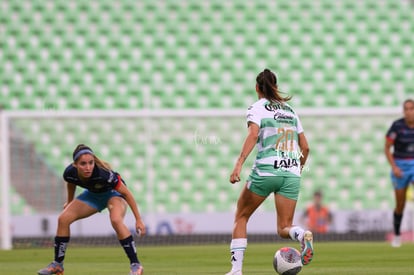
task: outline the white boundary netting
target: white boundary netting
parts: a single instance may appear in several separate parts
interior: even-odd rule
[[[1,151],[2,155],[2,201],[2,247],[7,248],[10,235],[10,216],[58,214],[65,199],[65,190],[61,177],[62,170],[71,160],[71,152],[77,143],[85,143],[91,146],[101,158],[108,161],[121,173],[136,196],[142,212],[152,215],[229,213],[233,212],[241,184],[234,186],[228,184],[228,178],[246,133],[245,110],[193,110],[127,111],[15,111],[2,113]],[[399,108],[337,108],[333,109],[298,109],[311,149],[309,161],[303,175],[303,182],[298,209],[303,209],[310,200],[315,189],[324,189],[326,202],[333,210],[389,210],[393,204],[393,197],[388,175],[388,165],[383,154],[384,135],[391,122],[400,116]],[[273,202],[269,198],[259,211],[266,212],[273,211]],[[248,174],[252,160],[252,155],[244,166],[244,179]]]

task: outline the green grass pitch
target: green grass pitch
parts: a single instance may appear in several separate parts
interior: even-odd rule
[[[413,256],[414,252],[414,244],[404,244],[399,248],[392,248],[388,243],[382,242],[321,242],[315,244],[315,255],[312,263],[301,270],[300,275],[311,274],[321,275],[326,274],[344,275],[359,274],[379,274],[383,275],[392,274],[414,274]],[[206,274],[218,274],[222,275],[230,270],[228,244],[168,246],[141,246],[137,245],[139,256],[145,268],[145,275],[170,274],[185,275]],[[129,273],[129,265],[126,257],[121,247],[68,247],[65,265],[65,275],[120,275]],[[42,268],[52,260],[53,248],[31,249],[17,249],[9,251],[0,251],[0,275],[34,275],[38,269]],[[265,244],[253,243],[249,244],[245,257],[243,275],[276,274],[272,265],[273,255],[277,249],[283,246],[295,245],[295,243],[283,242],[284,243]]]

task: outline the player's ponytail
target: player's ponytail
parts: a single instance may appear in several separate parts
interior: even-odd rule
[[[257,77],[256,78],[256,82],[259,88],[259,89],[263,94],[265,98],[272,102],[285,102],[291,99],[291,96],[282,97],[277,85],[277,80],[276,76],[273,72],[266,68],[263,72],[259,73]]]

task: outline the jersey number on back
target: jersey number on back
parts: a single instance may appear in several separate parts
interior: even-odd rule
[[[278,137],[275,144],[275,148],[277,151],[288,152],[292,152],[294,151],[294,147],[295,131],[290,129],[278,128]]]

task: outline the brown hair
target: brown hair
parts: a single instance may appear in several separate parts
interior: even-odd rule
[[[276,76],[273,72],[268,69],[264,69],[264,71],[259,73],[256,78],[256,82],[260,91],[261,91],[266,99],[272,102],[285,102],[291,99],[291,96],[282,97],[277,85],[277,80]]]
[[[409,103],[413,103],[414,105],[414,100],[412,99],[406,99],[403,103],[404,108],[406,104]]]
[[[84,144],[78,144],[74,150],[73,153],[73,158],[74,164],[82,154],[91,154],[94,158],[95,164],[99,167],[109,171],[110,170],[112,169],[110,164],[102,160],[95,155],[92,149]]]

